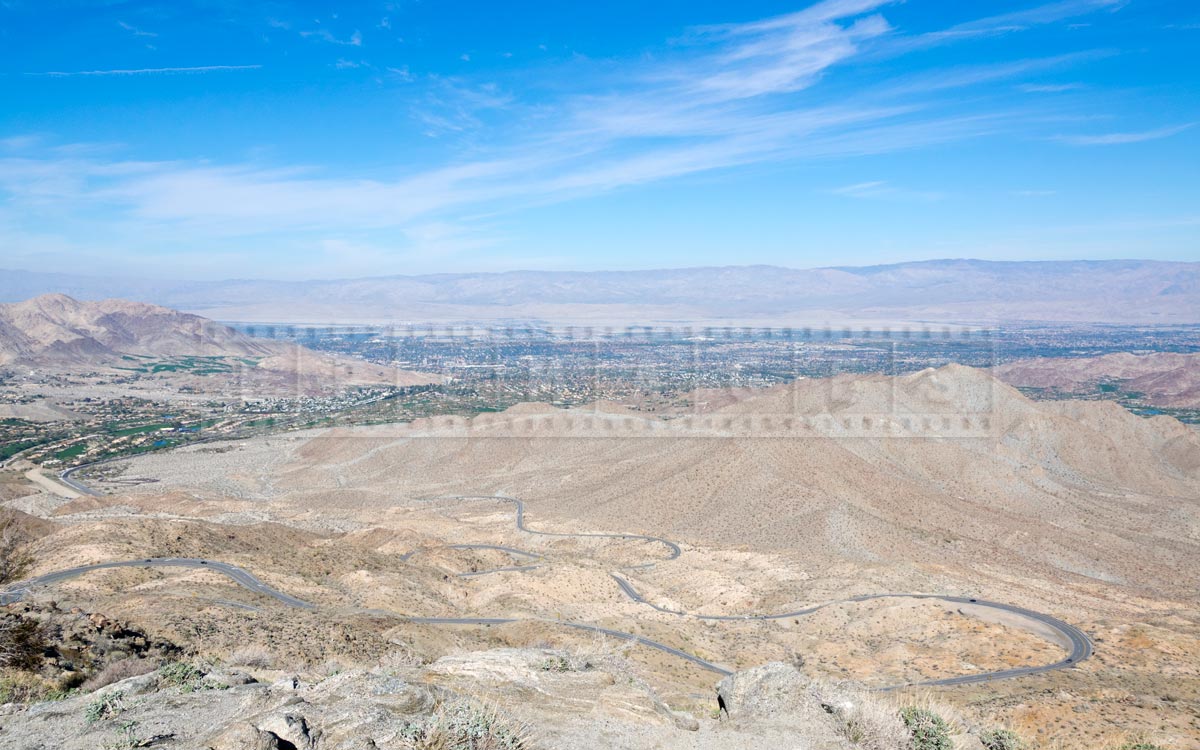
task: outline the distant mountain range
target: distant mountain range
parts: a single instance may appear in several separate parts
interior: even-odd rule
[[[643,271],[471,273],[292,282],[259,280],[169,281],[0,270],[0,301],[16,301],[52,291],[91,300],[115,297],[144,300],[226,321],[296,323],[472,323],[527,322],[555,324],[746,324],[785,325],[853,322],[919,322],[988,324],[1022,322],[1161,324],[1200,324],[1200,263],[1141,261],[996,262],[972,260],[939,260],[874,266],[797,269],[767,266],[709,267]]]
[[[1004,381],[1017,386],[1049,389],[1068,395],[1086,395],[1094,393],[1101,386],[1118,386],[1125,391],[1137,393],[1148,402],[1160,406],[1187,408],[1200,408],[1200,354],[1160,353],[1137,355],[1126,353],[1113,353],[1093,358],[1041,358],[1016,361],[995,368],[995,374]]]
[[[119,362],[125,355],[267,357],[279,354],[279,345],[274,342],[253,339],[227,327],[200,317],[144,303],[113,299],[96,302],[81,302],[62,294],[47,294],[20,303],[0,305],[0,364],[19,362],[46,364],[76,363],[93,365]]]
[[[211,320],[159,306],[116,299],[84,303],[62,294],[47,294],[20,303],[0,304],[0,365],[71,372],[108,368],[135,371],[149,359],[189,358],[232,358],[241,363],[241,374],[308,392],[335,386],[386,384],[404,386],[438,382],[439,377],[384,367],[359,360],[317,353],[292,343],[253,338]],[[152,372],[174,374],[178,365],[174,365]]]

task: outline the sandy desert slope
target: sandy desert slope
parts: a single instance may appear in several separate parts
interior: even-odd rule
[[[1017,386],[1048,389],[1067,394],[1084,394],[1095,391],[1101,384],[1116,385],[1127,391],[1139,393],[1149,403],[1167,407],[1200,408],[1200,354],[1160,353],[1140,355],[1119,353],[1083,358],[1040,358],[1016,361],[997,367],[995,372],[1002,380]]]
[[[383,512],[412,498],[444,494],[507,494],[522,497],[536,513],[612,529],[651,531],[698,543],[787,551],[807,558],[969,566],[981,562],[1030,575],[1116,583],[1163,594],[1191,591],[1200,579],[1189,562],[1200,552],[1200,440],[1195,431],[1169,418],[1142,419],[1110,403],[1033,402],[981,371],[952,366],[898,378],[850,377],[798,382],[723,405],[713,412],[667,420],[613,410],[560,410],[529,404],[471,420],[439,419],[406,426],[324,431],[246,443],[227,453],[201,453],[203,448],[135,461],[129,471],[160,480],[145,490],[183,486],[291,507],[317,509],[327,517]]]
[[[1048,612],[1079,626],[1096,641],[1097,655],[1076,669],[946,693],[960,704],[1049,737],[1095,738],[1118,729],[1154,728],[1176,738],[1200,739],[1191,711],[1200,702],[1200,633],[1194,621],[1200,552],[1200,437],[1172,418],[1140,418],[1109,402],[1033,402],[983,371],[951,366],[896,378],[848,376],[730,394],[684,414],[650,416],[605,403],[569,411],[532,403],[472,419],[441,417],[405,425],[326,430],[195,446],[107,467],[88,481],[112,494],[51,503],[37,497],[10,500],[56,524],[39,542],[38,573],[99,561],[154,556],[209,557],[254,570],[267,584],[318,605],[318,612],[295,612],[248,593],[209,572],[112,570],[64,583],[53,596],[135,618],[155,612],[156,633],[221,653],[260,638],[286,660],[337,658],[369,662],[399,643],[431,660],[461,648],[578,643],[552,621],[589,622],[642,635],[738,670],[803,653],[807,672],[876,686],[1054,661],[1062,649],[1010,623],[988,623],[941,604],[902,600],[837,605],[806,617],[774,621],[700,621],[653,610],[623,596],[610,575],[618,571],[651,602],[667,609],[722,615],[776,612],[883,591],[976,596]],[[668,654],[638,650],[635,667],[672,706],[701,706],[713,676]],[[551,532],[650,534],[679,542],[678,560],[661,545],[634,539],[535,536],[514,527],[512,506],[491,495],[522,497],[529,526]],[[478,630],[404,622],[396,616],[515,617],[520,621]],[[526,550],[533,560],[496,549],[452,549],[465,542]],[[531,569],[459,577],[533,562]]]
[[[153,374],[164,373],[191,386],[201,382],[214,394],[234,381],[247,388],[269,386],[276,390],[306,393],[335,386],[376,385],[410,386],[439,382],[436,376],[385,367],[350,358],[321,354],[291,343],[253,338],[211,320],[155,305],[116,299],[84,303],[62,294],[48,294],[17,303],[0,305],[0,365],[38,372],[88,372],[100,369],[128,372],[156,364]],[[175,358],[215,358],[221,360],[220,371],[233,367],[233,372],[210,373],[207,379],[189,376],[189,372],[203,372],[203,368],[184,367]]]

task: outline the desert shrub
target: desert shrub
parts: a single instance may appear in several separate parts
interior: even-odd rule
[[[627,657],[634,642],[609,637],[599,633],[593,640],[585,645],[573,646],[562,653],[567,663],[567,669],[562,671],[587,671],[593,669],[600,669],[614,673],[628,673],[630,669]]]
[[[179,687],[184,692],[192,692],[203,687],[204,672],[194,664],[186,661],[177,661],[164,665],[157,670],[161,685]]]
[[[382,655],[379,659],[379,665],[386,669],[391,669],[420,666],[428,662],[418,653],[404,645],[393,642],[395,648]]]
[[[155,664],[150,660],[133,657],[111,662],[87,679],[82,685],[82,689],[87,692],[91,692],[111,684],[130,678],[147,674],[155,670]]]
[[[97,697],[87,704],[85,710],[84,719],[89,724],[115,717],[124,709],[123,701],[125,695],[120,691],[114,691]]]
[[[857,748],[861,750],[902,750],[909,745],[910,733],[897,714],[894,704],[859,687],[814,682],[811,691],[813,696],[828,713],[835,718],[837,731]]]
[[[38,675],[25,672],[11,671],[0,678],[0,705],[12,703],[24,704],[47,700],[54,700],[66,697],[68,693],[54,683]]]
[[[20,527],[15,514],[10,510],[0,508],[0,584],[6,584],[21,579],[32,564],[33,560],[27,549],[28,537]]]
[[[102,750],[135,750],[139,748],[147,746],[148,741],[141,738],[137,730],[138,722],[130,720],[123,723],[116,729],[114,741],[104,745]]]
[[[980,735],[980,741],[986,750],[1020,750],[1025,746],[1020,737],[1013,731],[1005,729],[996,729],[994,730],[985,730]]]
[[[335,658],[329,658],[319,664],[311,666],[311,670],[322,679],[333,677],[345,672],[348,668],[343,662]]]
[[[1167,750],[1167,749],[1159,745],[1153,743],[1142,741],[1122,744],[1117,750]]]
[[[572,664],[565,654],[553,654],[538,662],[538,668],[544,671],[563,672],[575,671]]]
[[[270,669],[274,664],[274,657],[269,651],[260,647],[246,647],[235,650],[226,662],[230,665],[264,669]]]
[[[18,616],[0,616],[0,668],[30,671],[36,670],[42,663],[46,646],[46,637],[42,625],[37,621]]]
[[[900,717],[911,735],[910,750],[953,750],[953,744],[950,734],[950,727],[940,716],[927,709],[913,706],[908,706],[900,710]]]
[[[503,716],[494,708],[467,701],[458,701],[448,704],[444,704],[432,715],[405,725],[401,731],[403,746],[412,750],[530,750],[533,746],[530,730],[526,725]]]

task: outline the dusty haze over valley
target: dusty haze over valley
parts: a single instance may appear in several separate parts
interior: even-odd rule
[[[1000,262],[941,260],[880,266],[801,269],[759,266],[739,266],[617,272],[551,272],[467,273],[299,282],[241,280],[192,282],[9,271],[0,280],[0,300],[14,301],[49,292],[64,292],[85,299],[127,297],[167,305],[225,321],[316,324],[535,323],[566,325],[819,325],[852,322],[860,324],[1042,322],[1146,324],[1200,324],[1200,263],[1169,263],[1138,261]]]

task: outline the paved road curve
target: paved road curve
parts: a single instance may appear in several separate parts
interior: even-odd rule
[[[599,538],[640,541],[661,544],[667,548],[668,554],[662,561],[676,560],[682,553],[681,548],[675,543],[663,538],[634,534],[602,533],[564,533],[540,531],[528,528],[525,524],[523,501],[517,498],[499,495],[452,495],[429,498],[425,498],[426,501],[448,500],[457,501],[485,500],[514,503],[516,510],[516,528],[525,533],[542,536],[565,537]],[[630,567],[639,568],[653,566],[656,560]],[[521,554],[530,554],[522,551],[496,547]],[[473,545],[456,545],[460,548],[466,548]]]
[[[315,605],[272,588],[244,569],[227,563],[195,558],[147,558],[138,560],[110,562],[76,567],[51,573],[22,582],[15,587],[0,593],[0,604],[7,604],[21,599],[30,589],[48,586],[98,570],[127,567],[173,567],[211,570],[227,577],[249,590],[278,600],[291,607],[314,610]]]
[[[893,593],[862,595],[843,600],[828,602],[793,611],[768,614],[728,615],[706,615],[689,613],[663,607],[646,600],[628,581],[616,575],[611,575],[623,592],[634,601],[651,607],[661,612],[694,619],[726,621],[737,620],[769,620],[798,618],[834,605],[892,598],[927,599],[991,609],[1029,619],[1048,626],[1070,645],[1070,652],[1064,659],[1050,664],[974,674],[916,683],[923,686],[954,685],[989,681],[1047,672],[1070,667],[1089,658],[1093,652],[1092,643],[1086,634],[1075,626],[1046,614],[1002,603],[972,598],[940,595]]]
[[[1093,652],[1092,642],[1080,629],[1050,615],[1006,604],[969,598],[928,594],[889,593],[858,596],[784,613],[733,615],[700,615],[667,608],[648,601],[623,577],[611,575],[623,593],[633,601],[667,614],[697,619],[725,621],[799,618],[833,605],[889,598],[928,599],[991,609],[1029,619],[1051,628],[1070,646],[1069,654],[1062,660],[1049,664],[973,674],[915,683],[921,686],[944,686],[993,681],[1069,668],[1089,658]],[[223,562],[194,558],[146,558],[139,560],[112,562],[77,567],[44,575],[21,583],[0,593],[0,604],[8,604],[22,599],[32,588],[50,585],[97,570],[124,567],[175,567],[211,570],[226,576],[250,591],[273,598],[290,607],[315,611],[315,605],[270,587],[242,568]],[[411,617],[382,609],[356,609],[358,613],[400,618],[419,624],[484,626],[535,620],[580,630],[600,633],[662,651],[720,675],[732,674],[729,669],[663,643],[634,634],[590,624],[547,618],[489,618]],[[516,510],[516,528],[523,532],[542,536],[630,539],[665,545],[668,551],[667,561],[678,558],[683,552],[676,543],[661,538],[642,535],[594,533],[579,534],[547,532],[530,529],[525,525],[523,501],[505,496],[448,496],[429,500],[491,500],[514,503]],[[539,560],[539,555],[514,548],[495,545],[449,544],[454,549],[491,549]],[[79,491],[94,495],[99,493],[70,478],[70,473],[84,467],[77,467],[60,474],[62,480]],[[477,575],[505,570],[521,571],[539,567],[533,564],[464,574]],[[422,550],[414,550],[400,557],[406,561]],[[654,561],[629,567],[642,568],[654,565]]]

